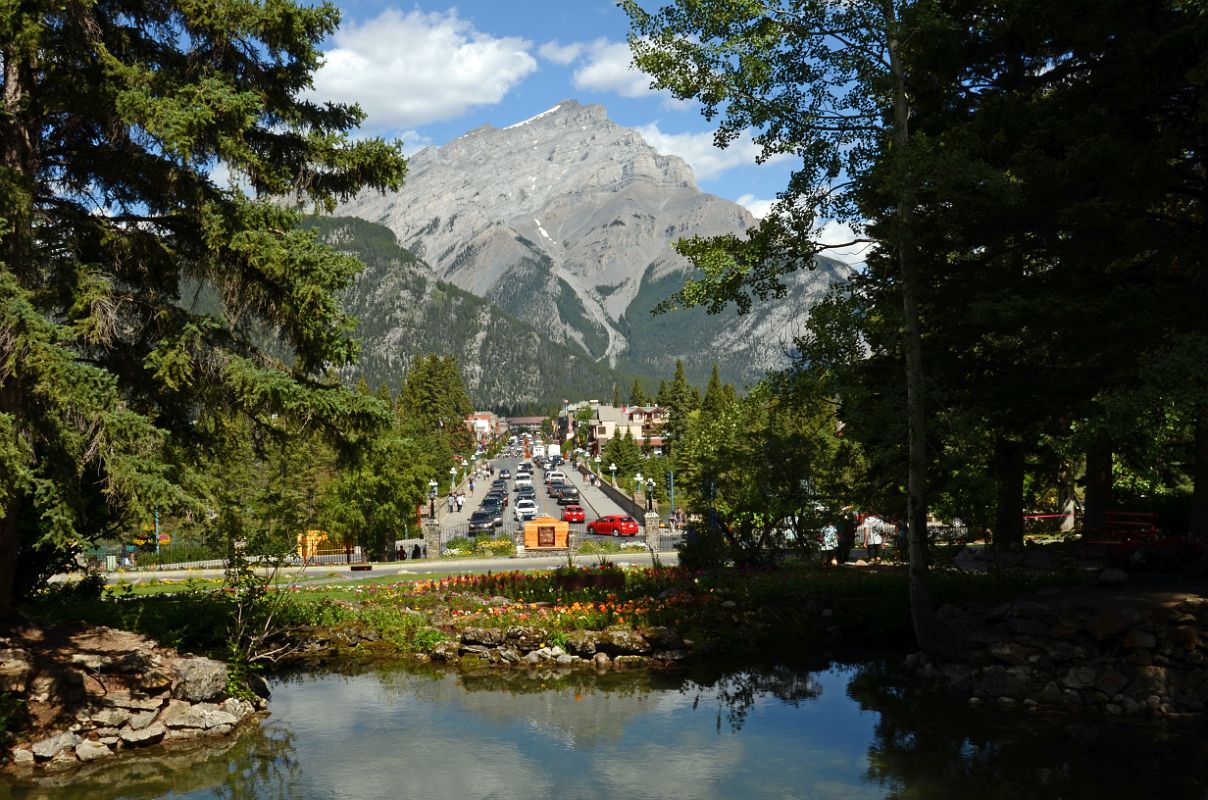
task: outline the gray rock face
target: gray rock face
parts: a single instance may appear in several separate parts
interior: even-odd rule
[[[196,657],[179,660],[177,667],[179,681],[172,692],[175,697],[195,702],[209,701],[218,697],[225,692],[228,681],[228,671],[226,665],[208,658]]]
[[[163,724],[156,722],[139,730],[135,730],[128,728],[123,729],[120,735],[121,742],[130,747],[141,747],[157,743],[163,739],[167,731]]]
[[[40,761],[50,760],[66,749],[74,747],[79,742],[79,738],[75,733],[65,732],[34,743],[32,747],[33,755]]]
[[[76,755],[81,762],[88,762],[107,757],[112,756],[113,752],[108,746],[98,741],[86,740],[78,744],[75,749]]]
[[[404,247],[426,262],[438,276],[524,319],[541,321],[554,340],[579,343],[591,356],[613,362],[657,359],[660,347],[680,356],[706,345],[713,360],[741,352],[756,370],[779,364],[781,352],[773,345],[803,318],[806,299],[822,296],[830,282],[847,274],[846,268],[829,262],[821,269],[789,278],[790,297],[713,328],[709,343],[694,342],[665,317],[654,323],[644,320],[651,305],[676,288],[687,263],[671,247],[680,238],[743,233],[756,222],[746,208],[698,190],[690,168],[679,157],[660,155],[639,134],[609,120],[603,107],[568,100],[532,119],[500,130],[486,125],[438,148],[429,147],[411,157],[405,187],[396,194],[363,193],[338,208],[336,213],[380,223],[391,229]],[[643,332],[641,342],[631,342],[625,331],[637,336],[624,317],[666,327],[668,342]]]

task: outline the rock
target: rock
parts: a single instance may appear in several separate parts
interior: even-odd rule
[[[1140,629],[1134,629],[1127,634],[1124,640],[1124,645],[1130,649],[1152,649],[1156,647],[1157,641],[1155,635],[1147,631]]]
[[[74,747],[80,740],[79,736],[70,732],[64,732],[36,742],[32,746],[33,755],[40,761],[47,761],[53,758],[66,749]]]
[[[433,650],[431,655],[434,660],[450,662],[458,658],[461,646],[460,642],[456,641],[445,640],[437,643]]]
[[[22,693],[27,690],[29,679],[32,673],[32,668],[24,651],[15,649],[0,650],[0,692],[9,692]]]
[[[223,711],[233,716],[240,722],[255,713],[255,707],[249,702],[233,697],[226,700],[218,707]]]
[[[132,710],[157,710],[162,707],[164,703],[163,699],[135,697],[128,691],[113,691],[97,699],[98,703],[105,706],[121,708]]]
[[[149,726],[156,718],[159,712],[153,711],[143,711],[131,715],[127,723],[130,729],[135,730],[141,730]]]
[[[175,707],[169,709],[162,714],[161,721],[166,727],[178,729],[187,728],[207,730],[222,725],[234,725],[239,721],[238,717],[213,704],[202,703],[193,706]]]
[[[161,723],[156,722],[144,728],[137,730],[126,727],[120,732],[120,739],[126,745],[132,747],[142,747],[157,743],[163,739],[167,731]]]
[[[226,665],[212,659],[200,657],[178,659],[176,666],[178,681],[173,690],[174,697],[195,702],[209,701],[217,698],[226,691],[229,678]]]
[[[576,630],[566,634],[567,651],[580,657],[589,658],[595,654],[597,649],[597,637],[594,631]]]
[[[1087,629],[1097,640],[1102,641],[1117,635],[1128,627],[1140,621],[1140,613],[1134,609],[1128,609],[1105,609],[1095,614],[1087,623]]]
[[[576,663],[577,659],[569,654],[563,653],[556,657],[555,661],[560,666],[570,666]]]
[[[472,644],[483,645],[489,647],[495,647],[501,644],[505,641],[505,635],[502,630],[495,628],[478,628],[472,627],[461,630],[461,641],[466,644]]]
[[[607,629],[601,633],[597,643],[597,649],[608,653],[615,658],[621,655],[635,655],[647,653],[650,649],[649,644],[642,635],[630,629],[618,626]]]
[[[1008,627],[1012,632],[1022,636],[1047,637],[1049,630],[1049,626],[1042,622],[1032,619],[1012,618],[1007,621]]]
[[[1122,570],[1114,568],[1106,568],[1100,572],[1097,578],[1097,584],[1107,586],[1118,586],[1127,583],[1128,579],[1128,574]]]
[[[497,648],[493,651],[500,662],[508,664],[513,664],[518,663],[522,660],[523,656],[516,648],[508,646],[503,646]]]
[[[106,745],[98,741],[85,740],[76,745],[75,749],[75,753],[79,760],[83,762],[90,762],[102,758],[108,757],[113,755],[113,751]]]
[[[678,650],[684,647],[683,639],[675,630],[665,627],[657,626],[641,629],[641,634],[653,648],[664,650]]]
[[[996,642],[989,647],[989,654],[998,660],[1008,664],[1019,665],[1026,662],[1026,657],[1015,646],[1008,642]]]
[[[131,718],[130,710],[123,708],[114,707],[112,708],[103,708],[92,712],[90,716],[91,721],[97,726],[110,728],[119,727]]]
[[[546,634],[544,630],[535,627],[521,626],[514,626],[507,629],[505,636],[507,643],[525,652],[531,651],[541,647],[545,644]]]
[[[643,667],[647,665],[648,659],[643,656],[637,655],[619,655],[613,659],[613,665],[615,669],[638,668]]]
[[[1095,684],[1096,689],[1110,695],[1115,695],[1123,689],[1129,682],[1125,676],[1115,669],[1110,668],[1101,673]]]
[[[525,663],[531,665],[535,665],[540,663],[541,659],[539,655],[536,651],[531,651],[525,655],[524,659]]]
[[[1046,625],[1053,625],[1057,620],[1057,614],[1050,606],[1034,601],[1024,601],[1013,606],[1012,611],[1018,618],[1040,622]]]
[[[1007,669],[1000,665],[992,665],[983,670],[974,689],[975,694],[984,696],[997,697],[1005,695],[1007,687]]]
[[[686,660],[689,656],[688,652],[684,650],[660,650],[654,652],[652,657],[657,660],[672,662]]]
[[[1038,696],[1039,700],[1047,705],[1057,705],[1063,702],[1064,698],[1060,689],[1054,681],[1049,681],[1041,691]]]
[[[1075,690],[1089,688],[1095,684],[1097,676],[1095,670],[1091,667],[1072,667],[1063,679],[1063,683],[1067,688]]]
[[[32,751],[22,748],[15,748],[10,751],[11,762],[15,765],[22,766],[30,766],[34,764],[36,759]]]
[[[610,657],[604,652],[597,652],[592,659],[594,666],[598,669],[607,669],[611,667],[612,661]]]

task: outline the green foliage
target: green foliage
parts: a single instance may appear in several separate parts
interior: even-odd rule
[[[347,135],[364,117],[356,107],[314,103],[303,97],[320,62],[319,44],[337,27],[338,13],[332,5],[304,6],[286,2],[233,5],[145,4],[129,8],[32,5],[9,9],[0,39],[6,96],[22,98],[0,120],[0,140],[11,144],[0,168],[5,207],[0,233],[0,327],[5,333],[0,379],[0,611],[12,608],[14,571],[22,553],[41,541],[53,547],[96,538],[154,509],[204,516],[212,501],[197,462],[205,449],[223,447],[223,424],[236,416],[266,426],[274,415],[349,443],[384,421],[378,404],[361,402],[327,373],[353,360],[352,321],[337,303],[360,267],[297,229],[295,204],[326,208],[364,188],[398,188],[406,167],[396,144]],[[217,302],[210,314],[189,310],[183,291],[206,289]],[[233,187],[215,182],[220,171],[240,179]],[[266,334],[275,340],[273,358],[260,345]]]

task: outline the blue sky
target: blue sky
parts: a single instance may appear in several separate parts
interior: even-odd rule
[[[699,107],[650,90],[648,77],[633,70],[625,39],[629,21],[611,0],[469,0],[460,3],[430,2],[396,4],[374,0],[335,0],[344,12],[341,28],[324,46],[328,59],[315,78],[315,98],[359,103],[370,116],[363,127],[365,133],[403,138],[408,153],[430,144],[440,145],[485,122],[500,128],[536,115],[567,98],[604,105],[614,122],[638,129],[659,152],[679,155],[692,165],[701,189],[740,203],[760,216],[786,182],[794,163],[788,157],[763,167],[755,164],[756,150],[747,138],[722,151],[712,147],[712,128],[699,113]]]

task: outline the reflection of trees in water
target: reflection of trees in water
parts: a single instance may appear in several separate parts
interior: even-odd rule
[[[719,673],[714,675],[696,674],[682,686],[682,691],[694,695],[693,708],[698,709],[702,699],[709,693],[717,699],[717,730],[721,730],[723,717],[733,732],[741,730],[757,701],[768,696],[795,707],[806,701],[814,701],[821,695],[822,687],[811,670],[800,667],[777,665],[751,670],[739,670]]]
[[[233,800],[293,800],[304,797],[299,785],[300,769],[293,757],[294,735],[286,730],[250,728],[236,737],[150,748],[146,753],[124,755],[119,759],[92,763],[77,770],[43,776],[33,784],[22,788],[18,796],[36,800],[47,798],[58,800],[140,800],[212,789],[216,796]]]
[[[971,710],[963,704],[934,697],[921,697],[907,688],[893,669],[883,663],[862,665],[849,685],[849,694],[865,708],[879,714],[869,755],[868,778],[888,790],[885,797],[903,800],[974,796],[982,800],[1009,799],[1074,798],[1204,798],[1208,779],[1208,752],[1199,725],[1193,730],[1153,724],[1125,724],[1045,718],[1018,711]]]

